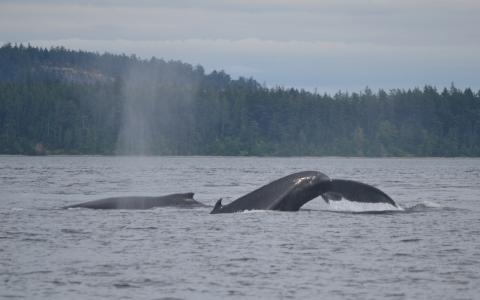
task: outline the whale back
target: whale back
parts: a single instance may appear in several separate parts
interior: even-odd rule
[[[246,210],[270,210],[293,211],[299,210],[302,205],[323,193],[328,187],[330,180],[328,176],[320,172],[310,171],[304,171],[286,176],[276,180],[253,191],[241,197],[226,205],[221,205],[221,200],[218,201],[211,213],[225,213],[238,212]]]
[[[330,201],[337,201],[343,198],[350,201],[360,202],[367,203],[387,203],[397,207],[397,206],[393,199],[391,198],[385,193],[379,189],[370,185],[364,183],[351,180],[333,179],[331,183],[330,187],[326,193],[322,194],[322,198],[328,203]]]
[[[204,205],[193,199],[193,193],[182,193],[180,194],[173,194],[156,197],[137,196],[123,197],[112,197],[78,204],[65,207],[63,208],[79,208],[102,209],[149,209],[155,207],[175,206],[182,207],[202,206]]]

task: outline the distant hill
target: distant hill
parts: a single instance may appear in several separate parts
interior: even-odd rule
[[[274,155],[279,156],[302,155],[377,156],[480,156],[480,93],[470,89],[460,90],[453,86],[439,90],[430,86],[405,90],[379,91],[374,93],[367,88],[360,93],[328,95],[318,95],[303,90],[263,87],[256,80],[243,78],[233,79],[223,71],[206,74],[202,67],[179,62],[154,58],[146,60],[131,56],[74,51],[59,47],[49,49],[7,44],[0,48],[0,154],[134,154],[157,155]]]

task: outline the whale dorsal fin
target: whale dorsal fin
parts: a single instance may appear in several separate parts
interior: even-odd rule
[[[222,202],[222,198],[220,198],[216,203],[212,211],[211,210],[211,214],[214,213],[216,213],[223,207]]]

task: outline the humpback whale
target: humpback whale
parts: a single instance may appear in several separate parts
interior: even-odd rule
[[[217,201],[210,214],[239,212],[247,210],[268,210],[291,211],[298,211],[304,204],[320,195],[327,202],[340,200],[344,198],[351,201],[374,203],[388,203],[397,207],[396,203],[386,194],[380,190],[367,184],[351,180],[331,179],[326,175],[320,172],[312,171],[303,171],[285,176],[259,188],[237,199],[226,205],[222,205],[222,199]]]
[[[155,197],[134,196],[128,197],[114,197],[81,203],[64,207],[62,208],[79,208],[102,209],[149,209],[155,207],[164,207],[168,206],[183,207],[203,207],[205,205],[193,199],[194,193],[184,193],[182,194],[171,194],[163,196]]]

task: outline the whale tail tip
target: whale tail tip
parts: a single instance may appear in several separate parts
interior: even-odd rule
[[[343,198],[350,201],[368,203],[386,203],[390,204],[395,207],[398,207],[394,200],[384,192],[373,186],[364,183],[351,180],[333,179],[329,188],[326,192],[321,195],[324,200],[328,203],[331,201],[339,201],[343,199]]]
[[[211,214],[213,214],[218,213],[220,209],[221,209],[223,205],[222,204],[222,198],[220,198],[216,203],[212,211],[211,210]]]

